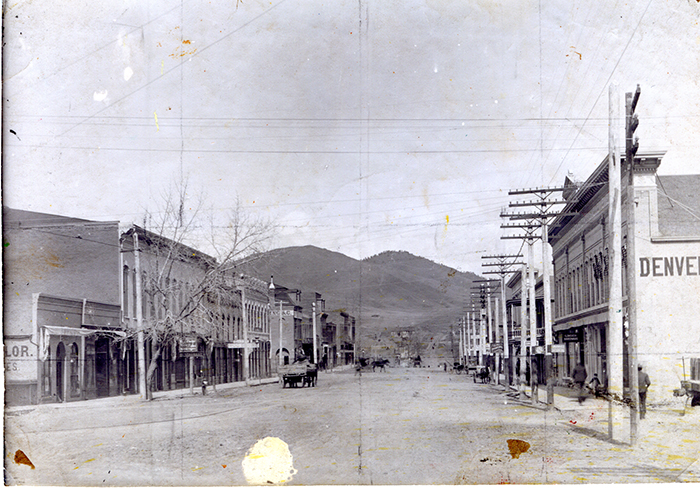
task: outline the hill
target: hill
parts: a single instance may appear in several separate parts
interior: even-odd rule
[[[274,275],[274,282],[291,289],[298,288],[305,295],[315,292],[321,293],[326,303],[326,310],[345,310],[359,320],[362,345],[385,342],[394,330],[414,330],[417,338],[427,348],[430,344],[451,347],[450,328],[462,314],[473,280],[480,278],[473,273],[460,271],[403,251],[387,251],[363,260],[357,260],[342,254],[312,246],[278,248],[263,254],[243,268],[244,272],[266,279]]]

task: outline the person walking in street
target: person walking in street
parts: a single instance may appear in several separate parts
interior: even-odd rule
[[[581,403],[585,400],[585,392],[584,387],[586,380],[587,376],[587,372],[585,366],[580,361],[575,367],[572,373],[572,378],[574,382],[578,388],[578,402]]]
[[[646,402],[647,390],[651,383],[648,375],[643,370],[642,365],[638,365],[638,378],[639,400],[639,407],[640,419],[644,419],[646,414]]]
[[[592,380],[589,382],[588,387],[593,394],[597,397],[602,396],[602,386],[597,374],[594,374]]]

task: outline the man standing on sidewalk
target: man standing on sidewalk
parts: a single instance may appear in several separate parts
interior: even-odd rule
[[[648,375],[643,370],[642,365],[638,365],[638,377],[639,399],[639,407],[640,419],[644,419],[646,412],[646,402],[647,390],[651,383]]]
[[[585,366],[580,361],[575,367],[572,373],[572,378],[574,382],[578,388],[578,400],[580,404],[585,400],[585,396],[584,387],[586,380],[587,376],[587,372]]]

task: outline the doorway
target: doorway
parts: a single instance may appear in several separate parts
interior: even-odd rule
[[[56,371],[55,375],[56,385],[56,397],[59,402],[63,402],[65,398],[64,379],[65,351],[65,345],[61,342],[57,345],[56,362]]]
[[[109,365],[110,367],[109,357],[110,339],[102,337],[96,340],[95,343],[95,369],[96,391],[97,397],[105,397],[109,396]]]

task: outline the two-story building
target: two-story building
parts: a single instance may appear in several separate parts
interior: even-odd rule
[[[629,203],[627,178],[623,177],[621,206],[624,210],[632,203],[635,226],[635,237],[628,234],[626,211],[622,211],[622,259],[623,317],[627,317],[630,298],[637,310],[637,359],[651,377],[652,385],[648,397],[650,402],[662,401],[671,396],[674,389],[679,387],[690,357],[700,357],[700,264],[700,175],[661,176],[656,173],[664,153],[636,155],[635,159],[633,181],[634,200]],[[553,286],[554,314],[554,334],[566,347],[566,369],[570,371],[577,362],[583,361],[591,377],[595,372],[603,382],[607,381],[607,346],[610,332],[609,321],[611,223],[609,217],[608,178],[608,162],[607,157],[581,185],[566,192],[566,206],[550,227],[549,240],[553,248],[554,272]],[[629,297],[626,267],[634,265],[634,296]],[[623,329],[624,356],[630,353],[627,331]],[[634,255],[628,252],[628,243],[634,237]],[[628,385],[627,367],[623,384]]]
[[[119,274],[119,231],[117,222],[101,222],[7,208],[3,208],[3,258],[4,264],[3,289],[5,364],[5,399],[7,404],[34,404],[42,402],[66,402],[119,394],[123,385],[119,373],[122,352],[118,341],[125,336],[120,323]]]

